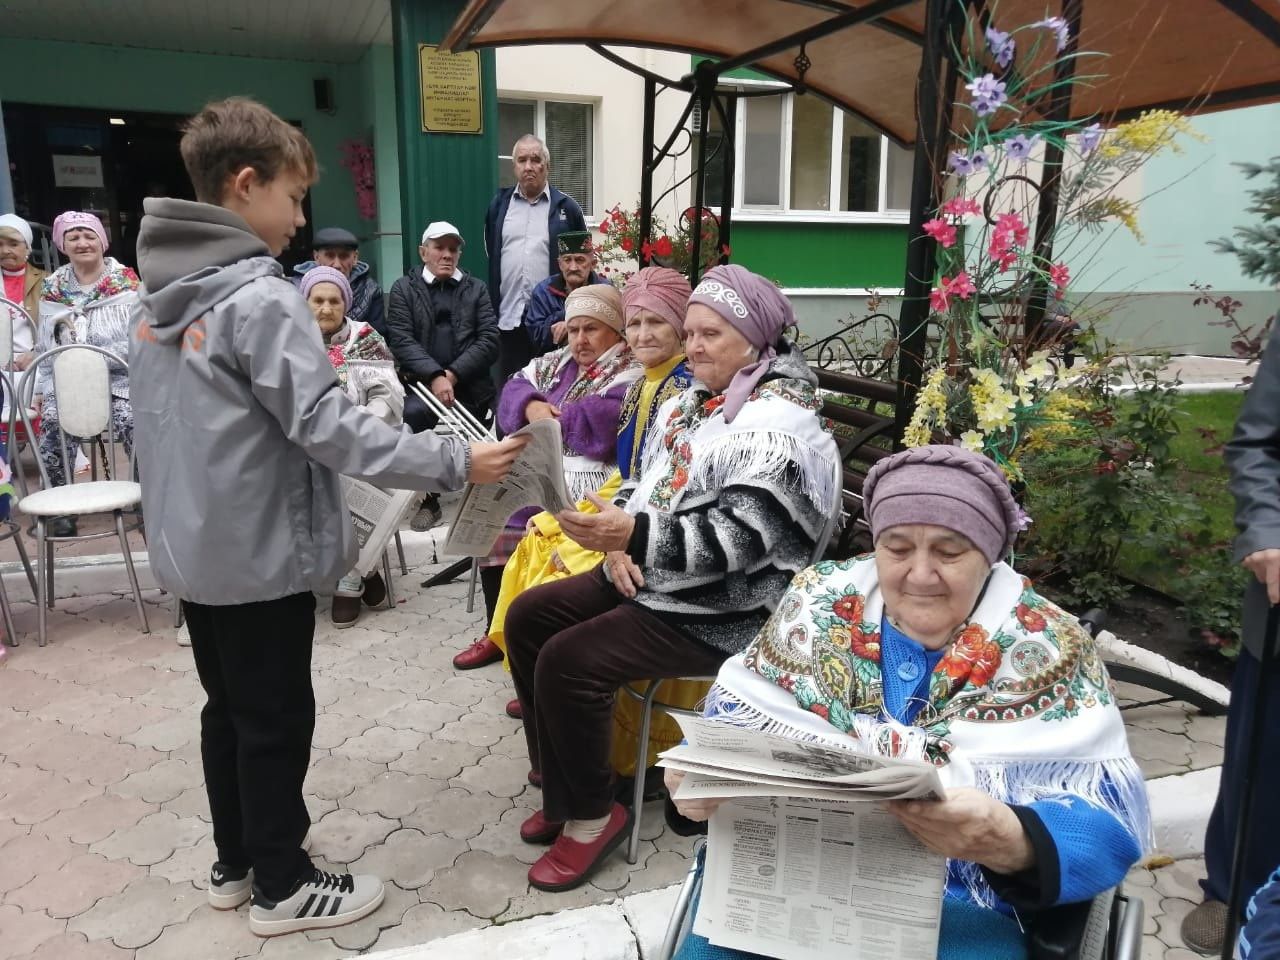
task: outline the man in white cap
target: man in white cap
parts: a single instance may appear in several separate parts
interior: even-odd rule
[[[422,236],[419,251],[423,264],[395,281],[389,295],[387,315],[387,340],[404,380],[422,384],[447,406],[460,403],[481,421],[488,421],[496,392],[490,371],[499,356],[499,337],[496,317],[485,283],[459,268],[464,241],[457,227],[446,221],[430,222]],[[420,399],[411,392],[406,397],[404,420],[417,432],[433,428],[437,419]],[[411,525],[415,529],[428,529],[441,519],[438,505],[429,497]]]

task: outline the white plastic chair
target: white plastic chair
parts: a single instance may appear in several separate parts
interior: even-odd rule
[[[47,609],[54,607],[54,544],[59,541],[90,540],[118,536],[143,634],[150,631],[126,533],[144,528],[141,516],[137,514],[126,524],[125,511],[137,511],[141,503],[141,486],[134,480],[95,480],[73,483],[75,462],[68,450],[66,435],[93,438],[107,432],[111,459],[114,464],[115,439],[111,423],[110,361],[127,369],[127,362],[108,350],[90,344],[66,344],[42,354],[23,377],[18,393],[28,403],[39,365],[53,364],[53,380],[59,415],[59,450],[68,484],[52,488],[44,463],[36,457],[44,489],[22,496],[16,507],[36,520],[38,633],[39,646],[47,644]],[[47,521],[58,516],[79,517],[110,512],[114,519],[114,531],[65,537],[48,536]],[[128,476],[134,477],[134,458],[130,452]]]

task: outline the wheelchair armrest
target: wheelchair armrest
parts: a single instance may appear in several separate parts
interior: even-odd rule
[[[1030,960],[1098,960],[1103,956],[1107,931],[1111,916],[1116,889],[1105,891],[1089,901],[1060,905],[1038,912],[1028,923],[1028,953]]]

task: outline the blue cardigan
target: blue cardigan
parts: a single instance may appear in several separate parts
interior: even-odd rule
[[[491,201],[485,216],[485,245],[489,266],[489,291],[495,315],[501,315],[501,252],[502,244],[501,229],[516,187],[507,187],[499,191]],[[558,273],[557,239],[561,233],[568,231],[580,231],[586,229],[585,219],[581,208],[573,198],[554,187],[549,186],[550,198],[548,217],[549,259],[545,277]]]

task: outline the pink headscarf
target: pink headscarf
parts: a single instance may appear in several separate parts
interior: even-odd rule
[[[675,329],[680,338],[684,340],[684,317],[692,290],[685,276],[672,268],[659,266],[650,266],[640,270],[627,281],[622,293],[625,317],[629,318],[639,311],[646,310],[658,315]]]
[[[99,237],[104,255],[109,246],[107,233],[101,220],[95,215],[91,213],[78,211],[66,211],[55,218],[52,228],[53,241],[58,250],[65,254],[64,239],[66,233],[70,230],[78,228],[86,228],[91,230]]]
[[[742,334],[761,354],[756,362],[740,369],[734,376],[726,391],[723,409],[725,421],[731,423],[776,356],[775,345],[784,329],[795,322],[794,312],[789,301],[772,282],[738,265],[713,266],[704,276],[688,302],[706,305]]]

